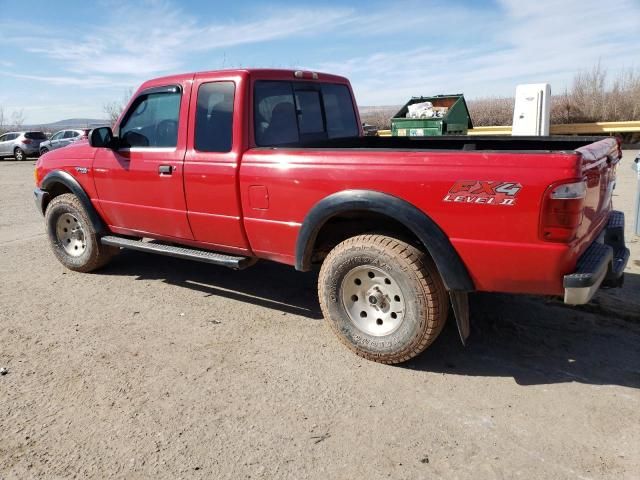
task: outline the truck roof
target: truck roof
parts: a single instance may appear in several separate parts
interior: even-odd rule
[[[184,73],[154,78],[146,81],[141,86],[141,88],[146,88],[163,84],[180,82],[186,80],[192,79],[196,76],[204,77],[211,76],[230,76],[247,74],[254,75],[264,78],[282,79],[288,77],[295,80],[294,73],[300,71],[308,74],[312,71],[299,69],[279,69],[257,68],[238,68],[234,69],[224,69]],[[312,72],[318,75],[316,81],[329,81],[343,83],[349,83],[346,77],[320,72]]]

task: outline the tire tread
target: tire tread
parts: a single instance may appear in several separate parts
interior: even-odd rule
[[[445,288],[434,263],[426,253],[407,243],[389,236],[377,234],[364,234],[347,239],[335,247],[325,259],[321,267],[318,285],[318,293],[321,309],[328,325],[331,329],[347,347],[361,357],[381,363],[388,364],[402,363],[413,358],[425,350],[438,336],[445,324],[448,310],[448,301]],[[376,354],[362,350],[352,343],[338,330],[336,322],[329,320],[329,309],[325,302],[327,297],[324,279],[328,274],[336,258],[350,250],[361,250],[367,248],[372,248],[381,250],[410,271],[414,275],[422,295],[418,300],[426,314],[421,316],[418,337],[403,350],[393,354]]]
[[[102,268],[118,253],[119,249],[101,244],[96,232],[79,198],[71,193],[65,193],[55,197],[48,203],[45,215],[46,225],[50,225],[50,216],[57,206],[63,205],[74,210],[81,218],[86,234],[85,234],[87,241],[93,242],[93,246],[91,254],[86,262],[81,265],[74,264],[67,261],[67,255],[53,242],[51,231],[49,234],[50,241],[52,249],[58,260],[66,267],[74,271],[86,273]]]

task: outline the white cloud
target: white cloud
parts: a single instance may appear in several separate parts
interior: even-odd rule
[[[123,81],[119,81],[103,76],[97,76],[93,75],[87,76],[63,76],[37,75],[21,74],[6,72],[0,72],[0,76],[12,77],[13,78],[31,80],[47,83],[56,86],[74,86],[83,88],[122,87],[130,87],[130,83]]]
[[[93,27],[78,39],[76,31],[72,37],[60,32],[56,35],[49,32],[45,35],[17,35],[7,40],[13,43],[22,46],[25,50],[48,58],[67,71],[83,75],[100,75],[127,76],[136,81],[145,79],[152,75],[164,72],[173,72],[184,68],[185,59],[189,54],[296,36],[306,36],[337,27],[352,18],[353,12],[346,9],[325,8],[313,9],[292,9],[284,13],[276,11],[259,19],[242,22],[214,23],[203,23],[194,16],[184,13],[181,9],[167,3],[153,2],[153,7],[112,6],[105,24]],[[56,77],[50,77],[52,83],[60,83]],[[141,20],[137,21],[122,21],[123,18]]]
[[[281,65],[302,64],[313,69],[346,75],[351,77],[360,105],[402,104],[411,95],[464,92],[468,97],[511,94],[517,83],[550,81],[555,91],[561,90],[577,71],[588,69],[599,61],[605,68],[640,67],[640,42],[633,41],[640,21],[640,4],[635,0],[620,0],[606,4],[598,0],[539,0],[528,2],[517,0],[498,0],[497,6],[464,6],[442,0],[422,0],[370,5],[364,9],[323,6],[319,4],[313,7],[276,5],[254,8],[238,20],[209,20],[186,12],[175,4],[159,1],[137,5],[110,4],[105,16],[96,16],[95,23],[80,24],[71,31],[62,31],[54,26],[2,25],[3,43],[41,57],[42,70],[1,63],[0,75],[47,84],[53,87],[71,87],[78,98],[77,88],[94,89],[104,96],[164,73],[193,70],[192,60],[216,51],[238,57],[234,47],[252,44],[260,48],[262,42],[285,40],[282,51],[264,50],[274,60],[262,61],[262,67],[277,61]],[[310,46],[308,57],[295,48],[303,41]]]
[[[360,105],[401,104],[411,95],[466,92],[468,96],[507,95],[513,92],[517,83],[550,82],[555,91],[561,91],[571,80],[574,73],[591,68],[600,61],[604,67],[614,71],[621,68],[640,67],[637,62],[640,57],[640,42],[629,41],[640,24],[640,5],[632,0],[620,0],[614,4],[603,3],[597,0],[582,0],[521,2],[517,0],[503,0],[500,5],[501,12],[488,19],[470,20],[468,15],[462,17],[455,25],[453,33],[467,37],[467,44],[462,47],[455,43],[440,42],[435,49],[427,41],[413,41],[418,47],[407,50],[382,51],[378,53],[353,57],[344,61],[328,62],[312,65],[311,68],[343,74],[351,78]],[[472,41],[477,34],[477,42]]]

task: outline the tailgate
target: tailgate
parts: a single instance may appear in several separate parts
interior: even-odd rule
[[[582,223],[577,233],[577,239],[592,239],[604,226],[612,208],[611,201],[613,191],[615,187],[616,169],[617,164],[621,158],[621,151],[617,140],[613,137],[604,139],[575,150],[581,156],[581,170],[587,186],[584,208],[584,215]]]

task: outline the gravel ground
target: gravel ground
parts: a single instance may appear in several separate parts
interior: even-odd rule
[[[285,266],[264,262],[242,272],[135,252],[123,252],[107,269],[93,275],[66,271],[52,256],[31,198],[33,162],[1,161],[0,176],[0,365],[9,371],[0,377],[0,479],[19,478],[320,478],[461,478],[591,478],[632,479],[640,475],[640,245],[627,228],[632,254],[624,289],[600,292],[591,305],[572,309],[555,300],[519,296],[478,294],[472,300],[473,331],[469,347],[462,348],[452,321],[434,345],[417,359],[398,368],[364,361],[343,348],[322,323],[316,295],[316,274],[301,274]],[[635,176],[628,167],[633,154],[626,151],[614,203],[632,218]]]

